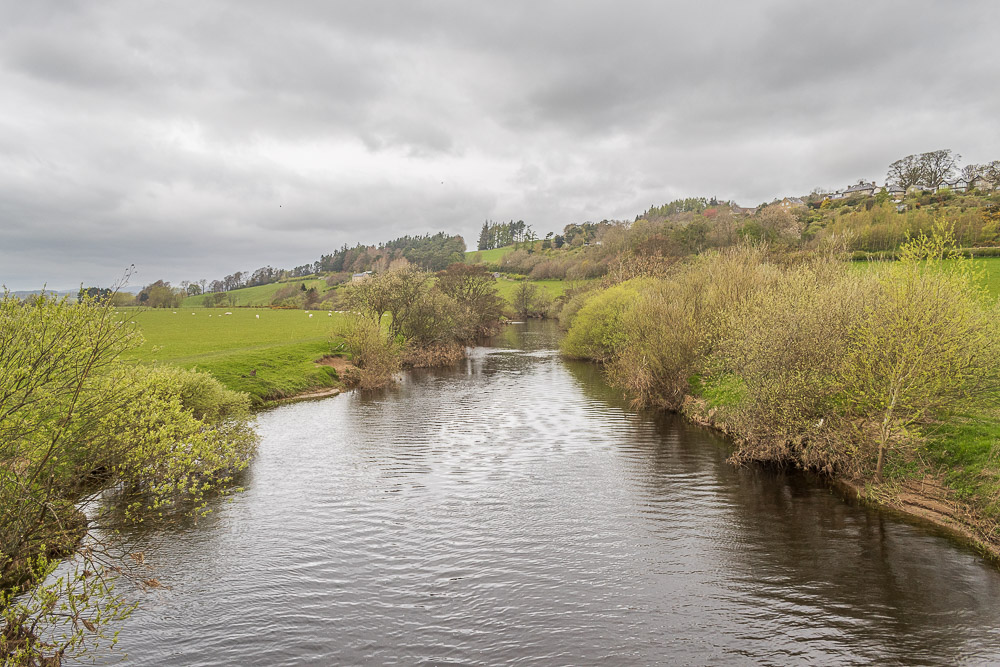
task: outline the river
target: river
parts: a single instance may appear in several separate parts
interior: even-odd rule
[[[928,528],[846,502],[819,481],[805,475],[730,466],[725,439],[673,416],[632,410],[593,365],[563,361],[554,350],[557,332],[548,322],[510,326],[491,347],[481,347],[452,369],[411,372],[397,388],[282,406],[259,415],[260,449],[239,494],[218,503],[206,519],[146,536],[150,573],[168,587],[143,594],[141,607],[122,629],[120,647],[135,665],[460,664],[492,665],[1000,663],[1000,572],[968,549]]]

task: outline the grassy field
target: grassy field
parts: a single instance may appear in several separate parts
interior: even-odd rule
[[[1000,297],[1000,257],[991,257],[989,258],[981,258],[975,260],[976,264],[985,268],[986,274],[984,282],[991,296],[996,297]]]
[[[314,287],[322,294],[330,289],[323,279],[300,279],[233,290],[227,294],[233,295],[236,299],[236,306],[269,306],[276,291],[290,284],[296,287],[304,283],[307,289]],[[204,294],[185,298],[182,304],[182,308],[193,308],[202,307],[204,300]]]
[[[203,308],[179,308],[136,311],[121,311],[142,333],[146,340],[143,346],[131,354],[131,358],[144,362],[167,363],[187,368],[197,368],[210,373],[230,388],[249,393],[257,404],[314,389],[337,386],[338,379],[334,370],[314,363],[332,351],[331,334],[343,321],[343,314],[328,315],[327,311],[284,310]]]
[[[982,268],[985,272],[983,280],[983,284],[987,289],[991,297],[996,298],[1000,297],[1000,257],[986,257],[984,258],[978,258],[973,260],[977,268]],[[878,262],[862,262],[851,262],[850,266],[856,270],[865,270]]]
[[[467,263],[483,263],[493,265],[499,262],[502,257],[507,254],[514,251],[514,246],[507,246],[505,247],[480,251],[476,250],[468,251],[465,254]]]
[[[565,293],[567,289],[584,284],[591,281],[573,281],[553,279],[551,280],[543,280],[527,281],[538,287],[540,292],[545,294],[551,299],[557,298]],[[510,280],[502,277],[496,284],[499,294],[509,302],[512,302],[514,293],[521,281]]]

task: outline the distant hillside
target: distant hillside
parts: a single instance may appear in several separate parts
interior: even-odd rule
[[[493,249],[469,251],[465,252],[465,263],[476,264],[480,263],[490,265],[494,265],[498,263],[502,257],[515,250],[515,246],[512,245]]]
[[[279,290],[290,286],[299,290],[304,285],[306,290],[316,288],[321,295],[331,289],[323,279],[311,278],[303,278],[231,290],[225,293],[226,299],[233,299],[232,307],[259,306],[269,306]],[[182,308],[197,307],[203,306],[206,296],[216,296],[213,294],[192,296],[185,298],[181,305]]]

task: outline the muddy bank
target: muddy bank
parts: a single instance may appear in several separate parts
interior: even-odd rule
[[[891,511],[919,522],[931,525],[970,545],[991,561],[1000,564],[1000,544],[989,537],[989,531],[982,518],[977,516],[971,507],[957,499],[953,490],[947,487],[939,477],[928,475],[921,479],[906,480],[900,483],[888,482],[881,484],[848,479],[836,476],[825,475],[831,486],[848,500],[867,504]],[[691,421],[734,438],[739,436],[727,424],[718,420],[714,409],[707,409],[704,401],[688,396],[685,400],[680,412]]]

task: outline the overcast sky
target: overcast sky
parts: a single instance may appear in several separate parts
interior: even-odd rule
[[[663,2],[425,1],[373,2],[219,0],[194,2],[0,0],[0,282],[12,289],[110,284],[133,262],[139,270],[132,284],[213,278],[266,265],[286,268],[313,261],[343,244],[374,243],[407,234],[460,233],[473,248],[483,220],[522,219],[543,234],[583,220],[631,219],[651,205],[689,196],[717,196],[744,205],[885,176],[888,163],[908,154],[948,147],[963,155],[962,164],[1000,159],[1000,93],[996,39],[1000,2]]]

